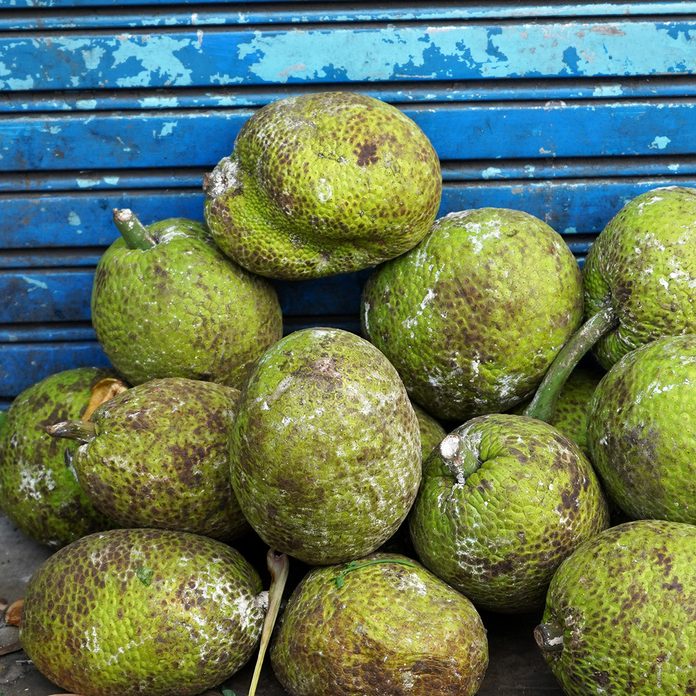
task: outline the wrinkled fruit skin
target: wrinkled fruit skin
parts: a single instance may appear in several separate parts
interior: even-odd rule
[[[271,657],[274,672],[285,689],[293,696],[339,696],[353,694],[379,694],[423,696],[467,696],[477,692],[489,661],[485,629],[472,603],[411,559],[395,554],[375,554],[355,563],[349,571],[346,565],[315,569],[308,574],[290,598],[272,648]]]
[[[439,423],[416,404],[412,404],[417,417],[420,432],[422,461],[425,462],[432,451],[447,434],[445,430]]]
[[[101,406],[90,418],[96,427],[96,437],[90,442],[80,446],[75,455],[74,464],[83,487],[98,508],[123,527],[152,527],[192,532],[221,539],[234,539],[249,529],[230,486],[228,443],[229,435],[240,391],[219,384],[181,378],[168,378],[149,382],[132,388]]]
[[[146,229],[160,242],[148,250],[129,249],[123,239],[118,239],[106,250],[97,267],[92,295],[92,321],[98,338],[115,369],[133,385],[155,378],[180,377],[218,382],[235,387],[240,386],[252,364],[266,348],[282,336],[282,315],[275,290],[266,281],[251,274],[226,259],[213,244],[204,226],[191,220],[173,218],[155,223]]]
[[[164,696],[197,694],[222,682],[249,660],[259,639],[267,601],[258,574],[237,551],[214,540],[185,533],[160,530],[135,529],[110,531],[85,537],[56,553],[34,574],[27,588],[20,637],[23,647],[41,673],[64,689],[86,696]]]
[[[626,353],[662,336],[696,333],[696,189],[666,187],[652,190],[633,199],[612,219],[591,247],[584,266],[586,316],[590,317],[609,305],[614,310],[620,324],[596,344],[594,353],[607,370]]]
[[[694,663],[696,600],[696,526],[665,521],[647,520],[622,524],[607,530],[585,543],[561,565],[550,586],[543,621],[552,622],[563,630],[562,651],[543,653],[547,662],[568,696],[589,696],[607,694],[614,696],[683,696],[696,693],[696,669]]]
[[[486,208],[453,213],[438,220],[420,246],[381,267],[369,278],[363,293],[362,322],[364,334],[393,362],[413,399],[438,419],[463,421],[475,415],[507,410],[528,396],[538,385],[555,356],[576,329],[582,317],[582,279],[576,261],[562,238],[542,221],[526,213],[506,209]]]
[[[410,531],[415,550],[425,566],[480,607],[494,611],[514,613],[533,610],[542,607],[547,587],[558,565],[584,541],[608,526],[608,510],[597,479],[589,462],[576,445],[550,425],[528,417],[509,415],[489,415],[476,418],[454,430],[426,462],[423,483],[410,517]]]
[[[231,436],[232,484],[243,513],[260,537],[271,547],[314,565],[330,564],[358,558],[373,551],[396,531],[414,501],[421,478],[420,438],[417,419],[398,374],[381,353],[363,338],[339,329],[317,328],[293,332],[269,349],[259,361],[243,391]]]
[[[260,109],[245,124],[236,139],[233,154],[221,161],[206,181],[205,218],[218,246],[240,265],[263,276],[293,279],[319,277],[366,268],[407,251],[421,240],[435,220],[441,197],[441,175],[438,157],[422,130],[409,118],[394,107],[370,97],[347,92],[326,92],[282,99]]]
[[[74,469],[66,458],[77,446],[73,443],[53,438],[44,431],[44,427],[61,420],[79,420],[89,404],[92,386],[112,373],[95,368],[87,367],[63,371],[52,375],[31,386],[16,397],[9,410],[0,437],[0,498],[3,512],[28,536],[52,548],[58,548],[92,532],[112,526],[105,516],[96,510],[78,482]]]
[[[626,355],[607,374],[598,387],[590,407],[588,438],[592,460],[603,481],[608,493],[621,509],[633,519],[656,518],[696,524],[696,439],[692,420],[696,407],[696,335],[685,335],[659,339]]]
[[[591,399],[605,371],[595,365],[589,364],[581,364],[573,370],[560,392],[552,415],[548,422],[578,445],[586,455],[589,455],[587,440],[587,423]],[[528,404],[524,403],[511,411],[516,414],[522,414]]]

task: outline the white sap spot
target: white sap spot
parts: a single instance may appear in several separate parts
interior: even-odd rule
[[[650,149],[657,149],[662,150],[666,148],[671,141],[671,139],[665,136],[656,136],[652,142],[649,146]]]
[[[427,593],[427,587],[423,581],[414,573],[409,573],[408,575],[400,576],[398,580],[397,587],[398,590],[410,590],[421,596],[425,596]]]
[[[68,216],[68,221],[71,226],[78,226],[81,224],[81,220],[79,216],[76,212],[72,211],[71,211]]]
[[[92,625],[91,630],[86,630],[83,635],[84,639],[80,647],[85,648],[89,652],[93,653],[97,653],[101,651],[97,633],[96,626]]]
[[[433,290],[429,288],[426,293],[425,297],[423,299],[420,304],[420,309],[425,309],[426,305],[435,297],[435,294]]]
[[[452,459],[457,453],[459,446],[459,438],[455,435],[450,435],[444,438],[440,444],[440,453],[443,458],[448,459]]]
[[[240,186],[238,176],[239,166],[237,160],[229,157],[224,157],[218,164],[213,171],[209,179],[209,185],[207,191],[208,195],[214,198],[221,195],[231,189],[236,189]]]
[[[488,167],[482,171],[482,178],[487,179],[493,178],[498,176],[502,173],[501,169],[494,167]]]
[[[366,333],[369,335],[369,314],[370,306],[369,302],[365,302],[363,309],[363,319]]]
[[[317,184],[316,189],[317,196],[320,202],[325,203],[333,197],[333,190],[331,185],[325,178],[320,178]]]
[[[658,283],[666,289],[669,289],[669,285],[668,281],[664,278],[660,278],[658,281]]]
[[[415,682],[412,672],[408,671],[404,671],[401,676],[402,678],[402,682],[404,689],[409,690],[413,689]]]

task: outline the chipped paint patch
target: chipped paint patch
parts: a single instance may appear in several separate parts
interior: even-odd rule
[[[617,85],[601,85],[594,88],[593,93],[593,97],[615,97],[623,95],[623,89],[621,85],[615,84]]]
[[[48,290],[48,285],[44,282],[38,280],[29,276],[20,274],[18,277],[25,281],[29,286],[28,293],[38,289]]]
[[[649,146],[650,149],[655,149],[664,150],[672,140],[668,137],[664,136],[656,136],[653,140]]]
[[[200,53],[201,47],[196,39],[187,38],[177,39],[170,36],[126,36],[121,37],[120,43],[112,54],[113,67],[123,66],[121,72],[130,73],[116,79],[115,83],[121,87],[131,87],[147,85],[152,83],[168,85],[189,85],[193,83],[192,68],[188,67],[177,54],[193,47]],[[139,64],[141,69],[137,72],[125,68],[126,64]]]
[[[173,121],[168,121],[163,124],[158,137],[165,137],[172,134],[174,130],[177,125],[177,123]]]

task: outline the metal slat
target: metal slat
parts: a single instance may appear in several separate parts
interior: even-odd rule
[[[248,0],[244,3],[230,3],[226,0],[205,0],[206,5],[226,5],[219,11],[242,12],[241,22],[250,21],[257,16],[257,21],[274,21],[276,17],[283,17],[285,21],[303,21],[304,17],[317,17],[323,21],[331,21],[335,17],[355,17],[357,21],[388,19],[405,15],[417,19],[457,17],[461,18],[552,17],[600,16],[687,14],[696,12],[696,3],[667,1],[659,2],[605,3],[601,2],[552,4],[521,2],[489,2],[469,3],[459,7],[438,3],[427,4],[419,3],[353,3],[341,6],[346,0],[325,0],[321,3],[292,0],[275,0],[270,10],[268,0]],[[50,8],[54,10],[99,7],[111,8],[114,0],[7,0],[6,8]],[[200,0],[119,0],[119,6],[144,6],[153,10],[163,5],[170,14],[182,7],[190,7],[194,10],[201,8]],[[200,17],[206,15],[204,10],[195,13]],[[191,20],[191,13],[185,14],[181,14]]]
[[[696,155],[668,156],[555,158],[535,161],[533,165],[525,161],[496,159],[467,162],[447,161],[442,163],[443,182],[488,181],[519,179],[554,179],[612,177],[629,177],[694,176],[696,172]],[[123,170],[36,172],[21,174],[0,174],[0,193],[27,193],[54,192],[149,189],[186,189],[199,190],[206,168],[181,168],[168,170]]]
[[[7,224],[0,229],[0,249],[23,249],[78,246],[96,247],[110,244],[117,235],[111,220],[112,207],[131,207],[146,224],[168,217],[186,217],[203,220],[203,193],[199,191],[141,191],[128,193],[103,191],[91,195],[74,193],[34,195],[2,195],[0,202]],[[597,233],[628,200],[649,189],[669,185],[696,186],[696,176],[675,177],[666,175],[661,177],[539,180],[526,180],[466,182],[448,182],[444,187],[439,215],[458,210],[491,206],[524,210],[543,219],[560,233]]]
[[[650,155],[691,155],[696,153],[696,100],[684,99],[667,101],[539,102],[462,105],[405,106],[402,110],[422,128],[433,144],[441,160],[521,159],[529,161],[557,157],[596,157]],[[253,112],[246,110],[207,110],[178,112],[101,113],[85,118],[75,115],[12,116],[0,121],[0,171],[119,168],[179,167],[183,162],[192,167],[210,167],[230,152],[239,130]]]
[[[109,363],[100,346],[96,341],[85,341],[83,342],[55,342],[16,344],[3,344],[0,348],[0,398],[12,398],[26,388],[45,377],[60,371],[82,366],[108,367]]]
[[[593,79],[569,78],[561,80],[541,79],[510,79],[475,81],[437,81],[425,83],[376,84],[355,82],[333,86],[328,84],[320,86],[322,90],[340,89],[353,91],[395,104],[525,101],[553,101],[583,99],[611,99],[634,100],[644,98],[675,98],[696,96],[696,76],[680,75],[675,77],[666,76],[623,78],[610,77]],[[20,92],[10,96],[0,96],[0,112],[29,114],[33,112],[62,111],[82,112],[85,118],[95,111],[198,109],[243,108],[262,106],[283,97],[318,91],[317,87],[310,83],[303,85],[289,85],[270,87],[241,86],[237,87],[68,91]]]
[[[233,30],[209,29],[103,33],[9,34],[0,37],[0,90],[86,89],[304,83],[349,83],[358,81],[461,80],[561,77],[640,76],[692,73],[696,51],[696,20],[687,19],[654,21],[620,19],[588,22],[437,25],[315,28],[282,30]]]
[[[91,316],[90,305],[94,274],[93,269],[67,269],[27,270],[17,271],[0,271],[0,296],[11,297],[10,302],[0,306],[0,324],[43,323],[66,321],[72,322],[89,321]],[[334,315],[345,315],[357,313],[359,309],[361,288],[372,270],[368,269],[359,273],[347,274],[297,283],[273,282],[277,289],[284,318],[303,316],[315,318]],[[584,240],[573,245],[578,255],[585,255],[589,242]],[[4,334],[0,330],[0,340],[14,341],[17,328],[13,328],[14,334]],[[51,336],[51,328],[47,326],[47,340],[58,340]]]
[[[90,320],[90,304],[94,273],[94,268],[73,269],[28,269],[0,271],[0,297],[10,298],[0,306],[0,324],[56,322],[63,321],[77,322]],[[354,300],[359,297],[362,286],[370,270],[362,272],[324,278],[298,283],[272,281],[277,289],[283,315],[288,317],[299,316],[346,315],[358,311]]]

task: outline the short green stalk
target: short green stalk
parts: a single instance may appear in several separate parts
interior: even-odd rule
[[[271,584],[269,590],[269,602],[262,632],[257,660],[250,687],[247,696],[254,696],[257,688],[264,659],[276,621],[289,571],[289,560],[286,554],[279,553],[270,548],[267,554],[267,564],[271,577]]]
[[[558,653],[562,651],[564,646],[564,637],[562,627],[557,624],[552,622],[548,623],[543,623],[537,626],[534,630],[534,637],[537,644],[542,651],[546,653]]]
[[[553,415],[557,399],[569,376],[580,360],[592,347],[595,343],[617,325],[618,321],[612,307],[607,307],[591,317],[570,339],[556,357],[547,372],[533,399],[525,410],[523,415],[548,422]]]
[[[83,443],[91,442],[96,436],[96,427],[94,423],[82,421],[65,421],[44,427],[46,431],[50,436],[71,439]]]
[[[113,210],[113,220],[119,232],[124,239],[129,249],[135,249],[146,250],[156,246],[157,242],[131,210],[127,208]]]

